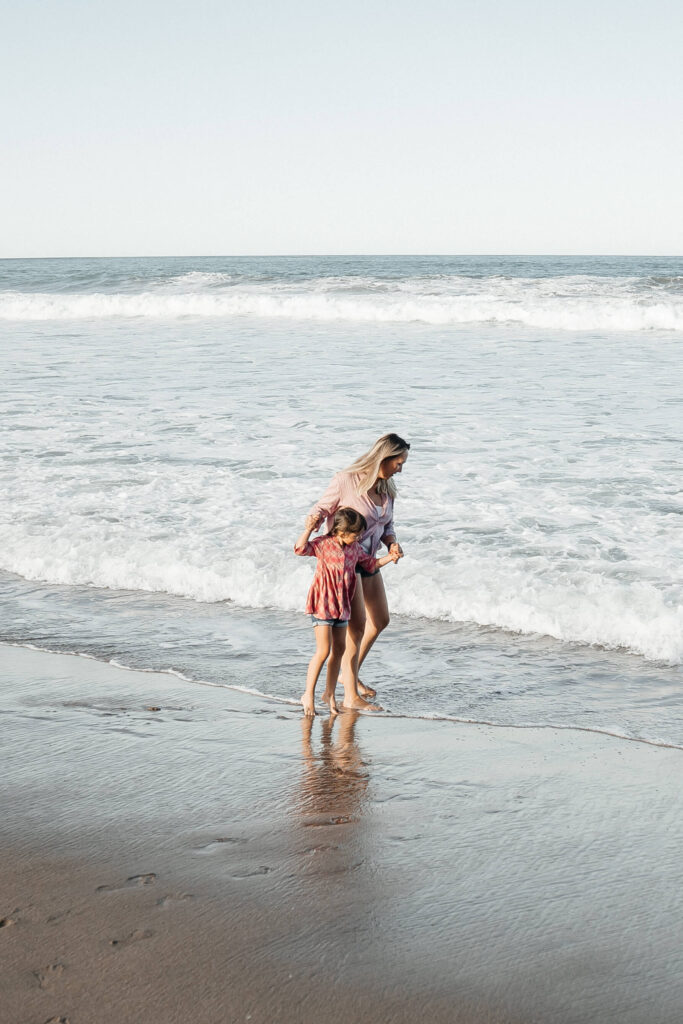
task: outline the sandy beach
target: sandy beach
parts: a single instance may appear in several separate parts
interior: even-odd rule
[[[160,674],[126,671],[91,660],[0,646],[4,766],[0,927],[3,1024],[222,1022],[406,1021],[669,1024],[683,1016],[680,751],[572,730],[495,728],[436,721],[346,716],[306,723],[293,707]]]

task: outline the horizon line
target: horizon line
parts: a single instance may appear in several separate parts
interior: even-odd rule
[[[596,258],[659,258],[668,259],[683,258],[683,253],[646,252],[484,252],[374,252],[370,253],[352,252],[230,253],[185,255],[185,254],[66,255],[20,256],[0,256],[0,262],[9,261],[39,260],[118,259],[123,260],[146,259],[306,259],[347,258],[539,258]]]

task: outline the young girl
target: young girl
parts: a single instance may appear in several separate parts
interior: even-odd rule
[[[360,546],[357,539],[368,529],[365,517],[354,509],[345,507],[335,511],[329,534],[309,540],[310,534],[318,527],[317,518],[312,515],[306,518],[306,528],[295,544],[295,554],[314,556],[318,559],[315,574],[308,596],[306,611],[311,615],[316,635],[316,651],[309,664],[306,681],[306,689],[301,699],[305,714],[309,717],[315,715],[314,700],[316,683],[323,666],[329,657],[324,700],[329,703],[331,713],[336,713],[335,688],[346,643],[347,624],[351,611],[351,603],[356,585],[356,564],[371,574],[390,561],[396,562],[401,556],[396,550],[380,559],[368,555]],[[354,679],[344,677],[345,707],[369,707],[357,694]]]

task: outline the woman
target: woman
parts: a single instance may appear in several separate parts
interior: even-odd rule
[[[361,546],[373,557],[382,541],[392,554],[404,555],[394,531],[393,510],[396,488],[392,478],[402,471],[411,445],[393,432],[379,438],[372,448],[347,468],[334,476],[326,492],[308,513],[316,519],[316,529],[326,519],[329,532],[335,511],[340,507],[353,507],[367,519],[368,527],[360,539]],[[344,707],[377,710],[363,698],[375,696],[377,692],[359,682],[358,671],[374,642],[391,621],[381,572],[368,573],[357,565],[361,585],[357,586],[352,600],[342,672],[342,676],[355,682],[353,691],[345,690]]]

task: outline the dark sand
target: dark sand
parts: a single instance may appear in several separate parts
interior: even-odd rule
[[[573,731],[496,729],[442,722],[344,716],[307,725],[295,709],[223,689],[198,686],[161,674],[127,672],[78,658],[0,646],[0,715],[3,762],[0,899],[1,1024],[163,1024],[411,1022],[581,1024],[674,1024],[683,1018],[683,968],[681,751]]]

